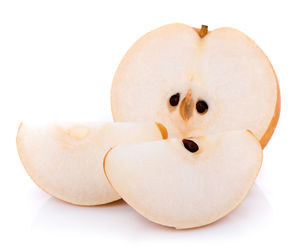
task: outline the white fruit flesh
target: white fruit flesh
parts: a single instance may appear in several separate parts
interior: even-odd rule
[[[198,152],[192,153],[183,146],[182,140],[176,139],[118,146],[110,151],[106,157],[104,165],[107,178],[123,199],[141,214],[153,222],[172,227],[181,228],[189,228],[202,226],[213,222],[223,217],[236,207],[245,197],[253,184],[261,166],[262,158],[262,150],[259,142],[252,134],[246,131],[233,131],[227,133],[200,137],[191,139],[199,145]]]
[[[17,144],[19,155],[26,170],[29,175],[38,186],[51,195],[67,202],[80,205],[97,205],[111,202],[120,198],[118,194],[111,188],[105,177],[102,166],[104,156],[107,151],[112,147],[122,143],[133,143],[145,141],[162,139],[162,134],[159,127],[154,123],[59,123],[44,125],[26,123],[22,123],[19,128],[17,139]]]
[[[278,120],[280,108],[280,95],[276,75],[268,59],[260,48],[244,34],[237,30],[230,28],[222,28],[209,32],[202,40],[196,30],[191,27],[181,24],[171,24],[150,32],[136,42],[127,53],[121,62],[114,76],[111,94],[112,113],[115,121],[159,121],[167,127],[170,137],[182,137],[204,135],[210,133],[217,133],[231,130],[250,129],[261,142],[264,147],[270,138]],[[174,107],[170,106],[169,100],[172,95],[180,93],[180,103],[183,99],[191,89],[191,96],[194,106],[190,117],[186,118],[180,112],[181,103]],[[209,107],[207,113],[202,115],[196,112],[195,104],[199,100],[205,100]]]

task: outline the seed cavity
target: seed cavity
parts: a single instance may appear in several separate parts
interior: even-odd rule
[[[185,148],[189,151],[193,153],[197,152],[199,149],[198,145],[193,141],[188,139],[183,139],[182,141]]]
[[[177,94],[172,95],[169,100],[170,105],[173,106],[177,106],[180,100],[180,94],[179,93],[175,93]]]
[[[197,112],[203,115],[204,114],[208,111],[208,107],[207,103],[203,100],[199,100],[196,104],[196,108]]]

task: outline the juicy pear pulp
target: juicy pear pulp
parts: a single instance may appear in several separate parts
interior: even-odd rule
[[[182,137],[195,136],[223,132],[230,130],[250,129],[265,147],[276,126],[280,110],[280,95],[276,75],[268,59],[261,49],[250,39],[240,31],[230,28],[221,28],[209,32],[201,39],[196,29],[183,24],[170,24],[155,30],[145,35],[134,44],[123,58],[114,76],[111,93],[111,101],[114,120],[119,122],[132,121],[159,121],[167,127],[170,137]],[[207,112],[199,113],[196,109],[197,101],[205,101],[208,106]],[[176,94],[180,95],[178,104],[174,106],[170,105],[170,97]],[[188,95],[190,102],[183,101]]]
[[[134,143],[145,141],[162,139],[162,135],[161,131],[162,125],[153,123],[63,123],[59,123],[44,125],[26,123],[22,123],[19,128],[17,139],[17,146],[20,158],[27,172],[36,184],[46,192],[55,197],[62,200],[73,204],[84,205],[96,205],[108,203],[120,199],[119,195],[115,192],[107,181],[105,177],[102,165],[104,156],[110,148],[122,143]]]
[[[172,139],[127,145],[121,145],[114,148],[107,154],[104,165],[106,176],[115,189],[125,201],[142,215],[150,220],[159,224],[182,229],[202,226],[213,222],[223,217],[240,204],[252,186],[259,171],[262,160],[262,151],[259,141],[248,131],[233,131],[221,134],[204,136],[190,139],[198,144],[199,150],[193,153],[187,150],[180,139]]]

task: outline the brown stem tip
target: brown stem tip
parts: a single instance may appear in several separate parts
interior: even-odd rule
[[[199,36],[202,38],[205,37],[208,32],[208,26],[206,25],[202,25],[202,26],[199,32]]]

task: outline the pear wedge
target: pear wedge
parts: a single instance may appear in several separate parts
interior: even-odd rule
[[[39,124],[29,123],[25,122],[20,125],[17,136],[17,146],[20,158],[28,174],[37,185],[46,192],[55,197],[64,201],[74,204],[87,206],[105,204],[120,199],[119,195],[112,189],[105,177],[102,166],[103,159],[106,152],[112,147],[122,143],[134,143],[165,138],[167,135],[163,125],[152,123],[60,123]]]
[[[138,212],[151,221],[163,225],[180,229],[198,227],[209,224],[225,216],[240,204],[252,186],[260,169],[262,161],[262,151],[260,143],[252,133],[242,130],[185,139],[173,139],[118,146],[109,151],[104,162],[105,173],[110,183],[123,199]]]

